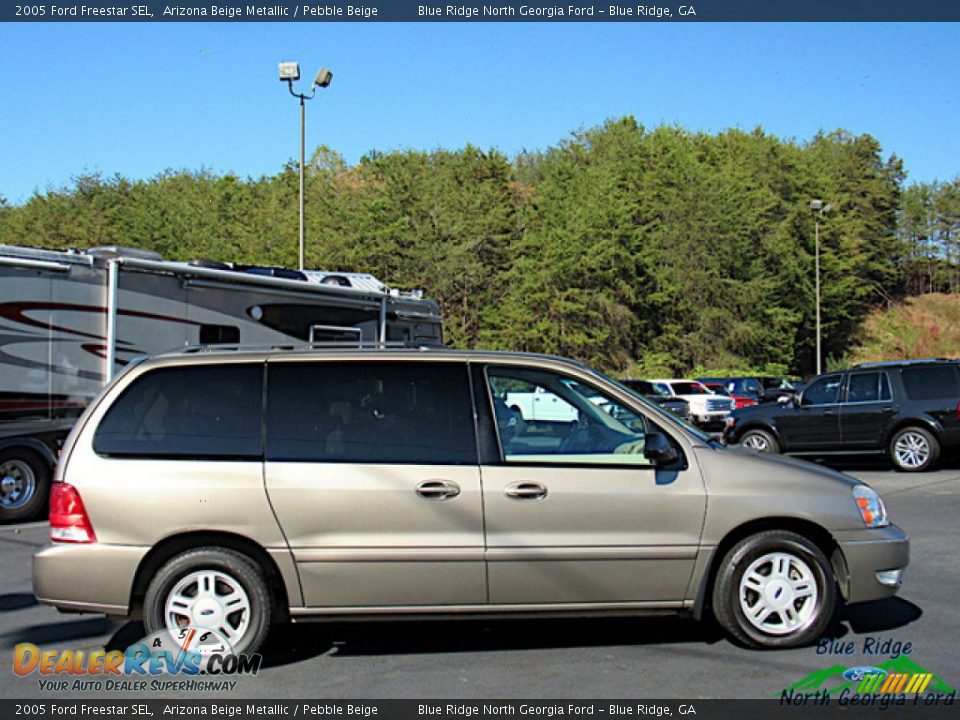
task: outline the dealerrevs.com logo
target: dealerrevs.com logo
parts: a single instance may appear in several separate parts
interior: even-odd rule
[[[196,627],[184,627],[173,632],[159,631],[122,650],[43,650],[28,642],[15,646],[13,669],[15,674],[21,677],[37,676],[40,689],[50,691],[204,691],[232,691],[238,683],[224,676],[258,675],[262,659],[260,654],[236,654],[225,639],[215,631]]]

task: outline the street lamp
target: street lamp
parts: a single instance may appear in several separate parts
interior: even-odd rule
[[[333,77],[332,72],[325,68],[319,70],[311,86],[311,91],[309,95],[295,92],[293,88],[293,82],[300,79],[300,70],[298,62],[281,62],[278,67],[279,81],[287,81],[290,94],[300,100],[300,151],[299,174],[299,269],[303,272],[305,261],[305,224],[304,201],[305,133],[305,101],[314,98],[318,87],[325,88],[329,86]]]
[[[832,204],[824,204],[822,200],[817,199],[810,201],[810,208],[815,214],[815,289],[816,335],[816,372],[818,376],[821,372],[821,304],[820,281],[820,253],[819,249],[820,223],[822,216],[832,208]]]

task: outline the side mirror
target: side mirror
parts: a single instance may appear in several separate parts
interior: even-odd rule
[[[677,460],[679,456],[675,447],[662,433],[656,432],[650,432],[646,434],[644,441],[644,456],[656,465],[668,464]]]

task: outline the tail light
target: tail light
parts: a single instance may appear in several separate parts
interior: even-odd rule
[[[960,419],[960,402],[958,402],[956,409],[956,415],[957,419]]]
[[[92,543],[96,541],[96,536],[79,493],[75,487],[63,482],[52,483],[50,499],[49,519],[51,540],[55,542],[86,543]]]

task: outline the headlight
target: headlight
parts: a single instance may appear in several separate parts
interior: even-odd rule
[[[736,423],[736,418],[732,416],[728,416],[725,420],[725,425],[726,429],[731,430],[733,429]]]
[[[885,507],[881,497],[871,488],[864,485],[858,485],[853,490],[853,496],[865,525],[869,528],[881,528],[889,524]]]

